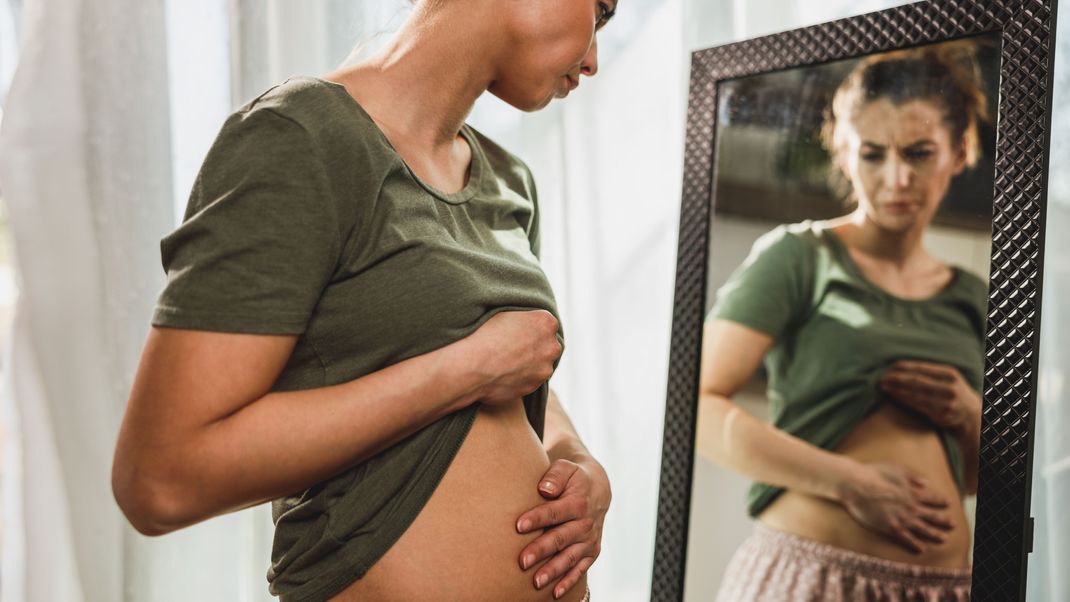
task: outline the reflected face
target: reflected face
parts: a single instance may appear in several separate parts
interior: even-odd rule
[[[593,76],[598,71],[596,34],[615,12],[618,0],[544,0],[539,2],[522,2],[517,9],[514,43],[507,61],[488,90],[508,103],[522,110],[533,111],[544,107],[555,98],[564,98],[580,84],[580,75]]]
[[[839,159],[841,168],[851,183],[862,211],[881,228],[897,232],[928,225],[939,207],[954,176],[962,172],[965,166],[964,141],[952,141],[950,131],[943,121],[941,108],[930,101],[917,100],[895,105],[884,98],[865,103],[857,109],[845,125],[845,146]]]

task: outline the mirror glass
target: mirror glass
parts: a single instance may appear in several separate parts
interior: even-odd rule
[[[723,81],[718,84],[712,216],[684,600],[748,601],[901,599],[968,600],[989,265],[999,68],[999,35],[987,35]]]

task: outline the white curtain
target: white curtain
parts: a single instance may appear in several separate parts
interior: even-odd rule
[[[147,304],[162,281],[154,248],[170,221],[167,105],[164,53],[157,40],[163,39],[162,5],[153,1],[132,4],[113,0],[29,0],[24,3],[19,64],[7,96],[0,140],[0,174],[17,250],[17,266],[21,292],[4,390],[14,395],[23,423],[21,519],[8,527],[24,543],[22,571],[4,570],[4,600],[119,600],[123,594],[124,525],[110,493],[110,466],[118,420],[147,322]]]

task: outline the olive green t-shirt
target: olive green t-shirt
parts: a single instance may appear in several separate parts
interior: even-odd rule
[[[758,239],[747,259],[720,289],[709,318],[731,320],[772,336],[776,341],[765,357],[771,420],[777,428],[822,448],[832,449],[864,418],[886,400],[878,388],[879,379],[898,360],[915,360],[946,364],[959,369],[968,383],[979,392],[982,386],[987,285],[979,278],[955,266],[953,280],[933,297],[917,301],[897,297],[867,280],[835,233],[822,229],[821,224],[810,221],[779,227]],[[764,483],[754,483],[748,494],[748,513],[756,517],[784,490]],[[964,488],[963,454],[953,434],[941,430],[947,460],[960,488]]]
[[[183,223],[160,242],[167,281],[153,316],[153,325],[230,332],[299,335],[296,345],[272,391],[289,391],[341,384],[464,338],[500,310],[545,309],[558,316],[552,291],[538,261],[538,213],[532,175],[522,162],[467,125],[460,132],[473,149],[468,181],[461,191],[449,195],[424,184],[410,171],[368,115],[339,84],[304,76],[287,79],[236,111],[226,121],[205,160],[194,185]],[[312,487],[273,501],[275,532],[268,588],[285,602],[326,600],[363,574],[395,543],[429,499],[472,425],[478,407],[474,405],[439,420],[377,456]],[[541,438],[547,394],[546,385],[524,399],[529,422]]]

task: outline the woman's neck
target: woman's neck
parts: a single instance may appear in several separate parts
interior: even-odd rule
[[[922,243],[926,223],[900,231],[893,231],[883,228],[867,216],[863,210],[859,209],[849,215],[835,221],[833,227],[847,245],[864,255],[892,265],[901,270],[920,265],[928,264],[932,259]]]
[[[487,21],[478,19],[459,19],[459,15],[444,8],[428,11],[418,8],[385,48],[363,61],[328,74],[325,78],[342,83],[391,140],[402,140],[406,144],[431,150],[448,147],[454,143],[477,98],[488,88],[494,78],[494,35],[489,33],[472,31],[472,24]]]

